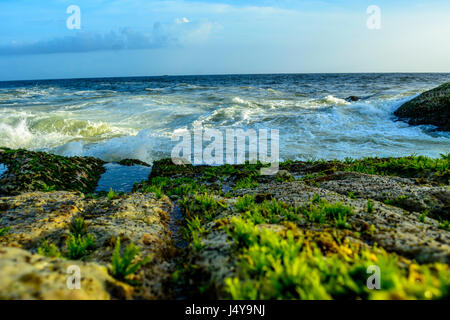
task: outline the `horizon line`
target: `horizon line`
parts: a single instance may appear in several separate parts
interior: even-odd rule
[[[10,82],[45,81],[52,81],[75,80],[86,80],[109,79],[132,78],[152,78],[175,77],[215,76],[244,76],[267,75],[317,75],[321,74],[325,75],[340,74],[450,74],[450,72],[439,72],[435,71],[427,72],[403,72],[399,71],[389,72],[380,72],[370,71],[368,72],[293,72],[287,73],[283,72],[275,73],[230,73],[192,74],[167,74],[157,75],[135,76],[101,76],[85,77],[63,78],[49,78],[31,79],[9,80],[0,80],[0,83]]]

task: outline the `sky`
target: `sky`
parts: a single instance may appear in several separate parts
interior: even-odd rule
[[[450,72],[450,1],[446,0],[332,0],[313,1],[293,0],[115,0],[0,0],[0,81],[11,80],[170,75],[209,74],[375,72]],[[67,10],[71,6],[79,7],[79,26],[76,11]]]

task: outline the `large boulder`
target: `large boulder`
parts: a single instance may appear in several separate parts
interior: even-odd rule
[[[414,125],[429,124],[437,126],[438,129],[444,131],[450,131],[450,81],[436,88],[425,92],[419,96],[404,104],[393,113],[401,120],[406,120],[409,124]]]

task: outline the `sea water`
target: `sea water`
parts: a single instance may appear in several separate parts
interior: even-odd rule
[[[222,130],[229,128],[279,129],[280,160],[333,159],[343,159],[347,157],[425,155],[435,157],[450,151],[450,134],[434,130],[434,126],[411,126],[396,119],[393,113],[400,105],[421,93],[450,80],[450,74],[289,74],[255,75],[178,76],[127,78],[113,78],[4,82],[0,82],[0,146],[46,151],[67,156],[84,155],[97,157],[107,161],[117,161],[127,158],[139,159],[151,164],[154,160],[169,157],[176,142],[170,139],[176,129],[190,129],[197,126]],[[355,102],[347,102],[345,98],[352,95],[364,98]]]

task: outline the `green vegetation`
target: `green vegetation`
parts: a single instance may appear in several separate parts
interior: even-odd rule
[[[238,212],[245,212],[250,210],[255,204],[255,198],[253,195],[245,194],[244,196],[240,197],[238,197],[236,201],[236,205],[235,205]]]
[[[116,198],[117,196],[117,194],[111,187],[110,190],[107,195],[108,200],[112,200]]]
[[[373,213],[374,209],[374,204],[372,200],[370,199],[368,199],[367,202],[367,212],[369,213]]]
[[[43,240],[40,245],[37,249],[37,253],[44,256],[49,257],[57,257],[55,258],[61,257],[61,253],[59,249],[56,245],[50,243],[46,240]]]
[[[450,231],[450,221],[448,220],[441,220],[438,226],[439,229],[441,229],[445,230]]]
[[[22,149],[14,150],[2,147],[0,150],[0,162],[7,166],[9,171],[15,178],[9,181],[7,187],[0,184],[0,193],[7,194],[13,194],[17,192],[38,191],[50,192],[56,190],[79,191],[83,193],[93,192],[101,175],[105,170],[103,166],[104,162],[98,159],[87,157],[67,157],[41,152],[33,152]],[[74,180],[73,177],[79,177]]]
[[[255,197],[250,195],[245,195],[236,199],[236,207],[237,211],[243,213],[246,218],[257,224],[266,223],[279,223],[282,221],[288,221],[295,222],[300,220],[301,216],[305,216],[308,221],[318,223],[324,223],[328,221],[333,222],[339,228],[349,228],[347,221],[348,217],[354,213],[351,208],[340,203],[331,204],[324,200],[321,200],[319,195],[315,194],[308,206],[300,207],[292,206],[281,201],[273,200],[270,201],[266,200],[259,204],[255,203]]]
[[[258,228],[250,221],[235,217],[231,222],[232,226],[226,229],[240,250],[238,276],[225,279],[226,291],[231,299],[394,299],[417,299],[445,298],[448,294],[448,288],[450,284],[450,272],[448,266],[443,264],[421,265],[410,263],[406,268],[402,268],[396,255],[387,253],[381,249],[370,250],[348,242],[337,243],[330,234],[310,232],[302,233],[298,230],[288,230],[284,234]],[[369,290],[366,285],[368,267],[375,264],[382,270],[382,290]],[[326,242],[331,251],[317,244]]]
[[[428,210],[426,210],[422,212],[419,216],[419,221],[423,223],[425,223],[425,219],[428,215],[429,214]]]
[[[183,228],[183,232],[184,238],[190,241],[190,246],[195,250],[200,250],[204,248],[204,244],[201,239],[201,237],[206,231],[203,224],[207,222],[213,221],[217,214],[217,210],[220,208],[226,209],[227,207],[226,203],[221,200],[217,200],[211,195],[206,194],[196,195],[190,198],[186,198],[179,203],[186,217],[186,227]]]
[[[339,228],[348,228],[347,221],[348,217],[354,213],[351,207],[346,206],[339,202],[334,204],[328,202],[315,195],[311,200],[310,205],[302,208],[302,212],[306,217],[309,221],[317,223],[324,223],[328,221],[334,221],[335,225]]]
[[[9,233],[10,227],[6,227],[4,228],[0,228],[0,237],[6,235],[7,233],[8,231]]]
[[[183,201],[180,202],[180,206],[187,217],[199,216],[206,221],[212,221],[216,214],[219,207],[227,208],[226,203],[222,200],[215,200],[214,196],[205,193],[197,196],[197,194],[190,198],[186,197]]]
[[[83,235],[85,236],[71,234],[66,242],[67,250],[67,257],[70,259],[82,259],[88,254],[90,250],[94,249],[94,238],[91,234]]]
[[[43,192],[50,192],[54,190],[55,190],[56,186],[53,185],[49,186],[44,182],[43,181],[41,187]]]
[[[442,177],[446,183],[450,176],[450,152],[436,159],[429,158],[424,156],[414,156],[399,158],[366,158],[359,160],[354,160],[350,162],[345,162],[349,165],[343,170],[350,171],[362,172],[367,174],[388,175],[394,175],[410,177],[418,177],[425,176],[432,174],[439,178]]]
[[[176,195],[181,197],[184,196],[199,193],[204,193],[208,191],[207,187],[201,184],[197,183],[194,179],[186,177],[181,178],[177,178],[171,179],[167,177],[154,177],[148,182],[142,182],[134,187],[135,191],[147,193],[152,192],[156,194],[157,198],[161,198],[164,193],[169,196]]]
[[[77,237],[80,236],[85,236],[87,233],[87,225],[84,219],[85,218],[77,217],[73,219],[69,226],[70,231],[73,235]]]
[[[147,256],[142,259],[138,262],[132,263],[137,257],[139,255],[140,251],[139,247],[131,243],[124,249],[121,255],[121,247],[120,238],[117,238],[114,251],[111,260],[111,269],[110,269],[112,276],[119,280],[127,281],[129,276],[137,272],[144,265],[150,262],[152,258],[151,256]]]
[[[348,197],[351,199],[356,199],[356,197],[354,193],[352,192],[348,192]]]
[[[235,190],[247,188],[254,188],[258,186],[259,185],[257,181],[252,177],[244,177],[246,178],[239,179],[236,183],[234,189]]]

